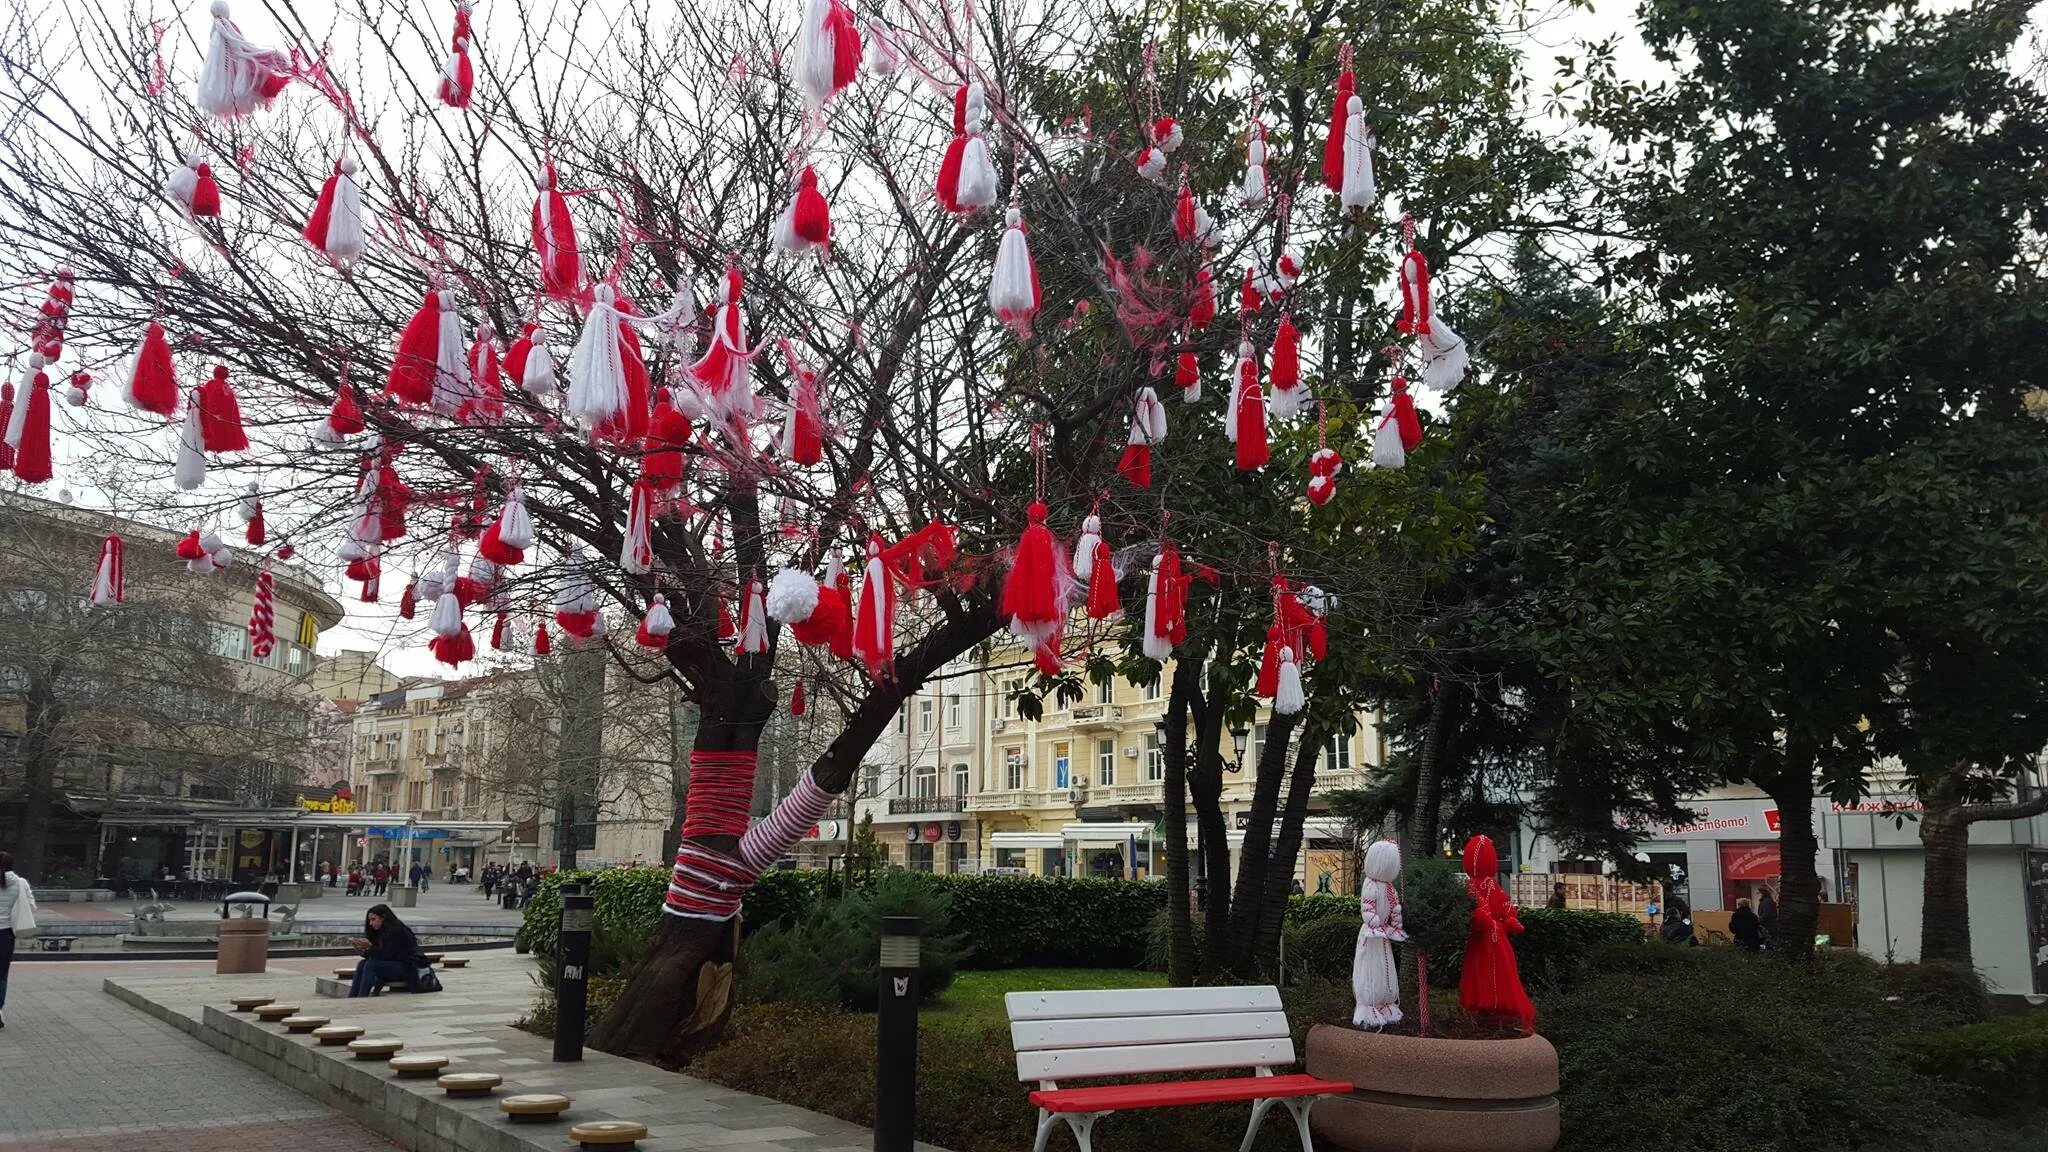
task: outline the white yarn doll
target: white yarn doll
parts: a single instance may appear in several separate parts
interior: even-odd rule
[[[1398,845],[1386,839],[1373,843],[1367,852],[1360,889],[1361,928],[1352,975],[1355,1003],[1353,1025],[1378,1029],[1394,1025],[1401,1020],[1399,980],[1391,943],[1406,940],[1399,896],[1393,884],[1402,871]]]

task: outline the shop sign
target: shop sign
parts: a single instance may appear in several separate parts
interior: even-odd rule
[[[945,829],[945,833],[947,841],[960,841],[962,834],[962,824],[957,821],[947,822]]]
[[[941,824],[937,822],[926,822],[922,827],[922,839],[927,842],[936,842],[943,838],[943,830]]]
[[[904,826],[904,838],[907,843],[914,843],[918,842],[920,834],[920,829],[919,825],[913,822]]]
[[[346,814],[354,813],[358,810],[352,799],[338,793],[332,799],[311,798],[302,796],[297,798],[298,805],[307,811]]]

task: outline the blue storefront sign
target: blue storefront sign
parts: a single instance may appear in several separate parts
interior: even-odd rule
[[[452,834],[448,829],[419,827],[409,829],[402,826],[373,827],[367,829],[369,835],[386,839],[436,839],[451,838]]]

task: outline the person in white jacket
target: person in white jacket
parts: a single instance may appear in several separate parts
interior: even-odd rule
[[[35,927],[33,893],[28,883],[13,871],[13,859],[10,853],[0,852],[0,1028],[4,1028],[4,1011],[9,976],[15,945],[17,929],[24,931]]]
[[[1354,1026],[1379,1029],[1399,1023],[1402,1018],[1397,971],[1391,945],[1406,940],[1399,895],[1394,883],[1402,873],[1399,849],[1392,841],[1382,840],[1372,843],[1367,852],[1360,889],[1361,928],[1353,967]]]

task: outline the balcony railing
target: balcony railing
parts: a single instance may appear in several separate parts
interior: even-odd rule
[[[1076,704],[1071,709],[1071,718],[1076,725],[1093,725],[1120,722],[1123,717],[1123,709],[1119,704]]]
[[[966,797],[957,796],[890,798],[887,809],[891,815],[907,814],[944,813],[956,813],[967,811]]]

